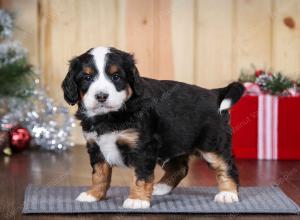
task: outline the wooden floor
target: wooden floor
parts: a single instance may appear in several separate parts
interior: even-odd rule
[[[89,185],[91,180],[91,169],[89,165],[88,156],[84,147],[77,146],[70,151],[58,154],[49,152],[29,151],[7,158],[0,157],[0,219],[49,219],[53,220],[60,219],[116,219],[120,220],[125,219],[197,219],[200,217],[207,219],[281,219],[300,219],[300,216],[292,215],[279,215],[275,216],[269,215],[175,215],[158,214],[152,215],[146,214],[142,215],[124,214],[107,214],[103,215],[99,214],[77,215],[33,215],[25,216],[21,214],[25,187],[30,183],[50,186],[59,185]],[[280,186],[286,194],[300,205],[300,161],[269,161],[239,160],[237,162],[240,173],[241,186],[262,186],[276,184]],[[214,174],[203,161],[195,159],[191,161],[189,174],[180,185],[184,186],[213,186],[216,184]],[[131,179],[132,171],[127,169],[114,168],[113,172],[112,185],[129,185]],[[156,179],[160,177],[162,173],[159,167],[156,170]]]

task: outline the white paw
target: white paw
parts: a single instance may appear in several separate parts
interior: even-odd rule
[[[76,201],[85,202],[93,202],[97,201],[97,199],[91,195],[87,194],[86,192],[82,192],[76,199]]]
[[[166,184],[162,183],[158,183],[154,185],[152,195],[165,195],[171,192],[172,191],[172,187]]]
[[[123,204],[123,208],[132,209],[142,209],[149,208],[150,206],[150,202],[146,200],[135,199],[131,199],[129,198],[125,200]]]
[[[219,192],[215,197],[214,200],[215,202],[224,203],[229,203],[238,202],[239,200],[237,193],[234,192],[223,191]]]

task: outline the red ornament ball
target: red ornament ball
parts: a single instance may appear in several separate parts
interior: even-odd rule
[[[29,132],[26,128],[19,126],[15,127],[10,130],[10,144],[13,151],[19,152],[28,148],[30,143],[31,137]]]
[[[256,70],[255,72],[255,76],[258,77],[264,73],[264,71],[262,70]]]

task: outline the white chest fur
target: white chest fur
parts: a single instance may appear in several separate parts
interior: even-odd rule
[[[118,148],[116,143],[119,136],[120,136],[121,132],[116,131],[114,132],[105,133],[99,136],[94,132],[88,133],[84,133],[86,140],[91,140],[95,141],[98,145],[100,149],[100,150],[104,157],[107,163],[109,163],[112,167],[113,165],[118,166],[125,166],[120,152]]]

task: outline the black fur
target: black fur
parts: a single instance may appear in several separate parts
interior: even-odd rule
[[[228,85],[228,86],[224,88],[215,89],[212,91],[214,91],[218,94],[219,98],[218,99],[218,104],[220,105],[222,101],[223,100],[227,98],[231,99],[232,103],[232,105],[236,103],[241,97],[243,94],[245,90],[244,86],[240,83],[236,82],[234,82]]]
[[[79,103],[79,107],[76,116],[81,122],[82,127],[84,132],[90,132],[95,131],[99,135],[112,131],[133,128],[139,131],[140,136],[136,148],[131,149],[127,146],[118,146],[126,165],[134,168],[138,179],[145,179],[150,178],[153,173],[156,163],[166,161],[184,155],[198,154],[199,150],[206,152],[213,152],[221,156],[228,164],[229,169],[228,173],[238,185],[238,174],[231,151],[231,129],[229,123],[229,115],[228,111],[223,111],[221,115],[218,111],[221,101],[225,98],[231,98],[234,103],[238,101],[244,90],[242,85],[238,83],[234,83],[224,88],[211,90],[179,82],[166,80],[158,80],[142,77],[140,77],[132,55],[113,48],[110,48],[111,53],[107,57],[107,65],[114,64],[118,65],[122,76],[132,89],[133,94],[120,110],[115,112],[89,117],[85,114],[84,107],[80,101],[80,92],[84,93],[88,88],[89,83],[84,81],[82,77],[82,69],[84,65],[89,65],[95,68],[93,62],[90,56],[86,54],[72,60],[70,64],[70,69],[62,86],[64,90],[66,101],[71,104]],[[92,165],[103,160],[103,157],[96,144],[88,144],[88,151],[90,155]]]

